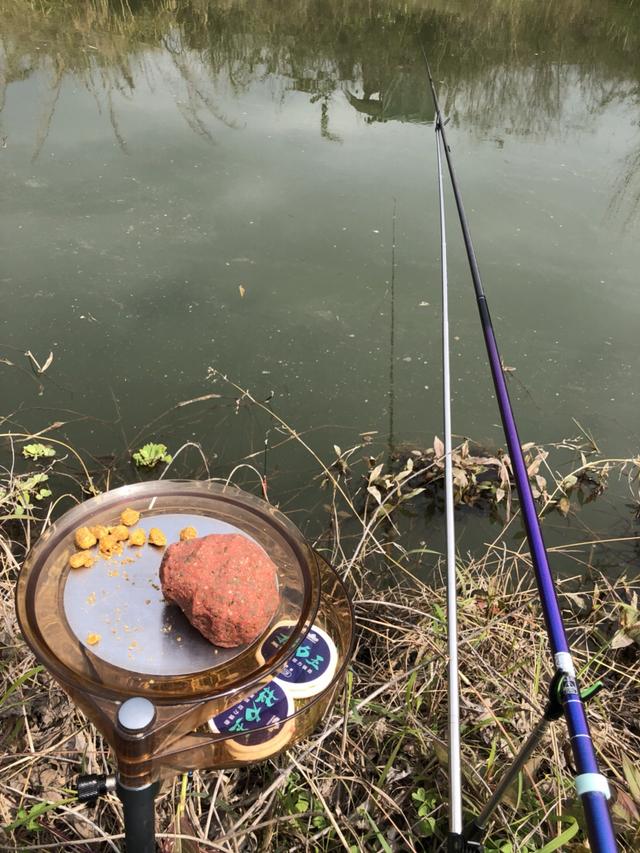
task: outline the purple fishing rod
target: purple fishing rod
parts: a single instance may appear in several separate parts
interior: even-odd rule
[[[443,119],[426,53],[422,48],[435,109],[437,127],[444,149],[472,278],[493,380],[517,489],[556,673],[552,686],[557,695],[549,700],[558,702],[567,723],[576,770],[575,785],[583,807],[590,846],[594,853],[615,853],[617,846],[608,804],[609,786],[604,776],[600,774],[582,697],[577,683],[575,671],[533,496],[487,302],[445,132]],[[464,838],[471,839],[482,826],[476,823],[472,829],[463,833]]]

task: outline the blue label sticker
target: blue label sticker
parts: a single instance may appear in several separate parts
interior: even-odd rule
[[[292,700],[283,687],[272,681],[240,702],[215,716],[210,721],[210,726],[214,731],[224,734],[244,735],[251,734],[249,738],[243,738],[243,744],[254,745],[264,743],[279,734],[280,727],[264,731],[255,732],[256,729],[261,729],[266,726],[273,726],[284,721],[292,714],[294,709]]]
[[[337,656],[335,645],[324,631],[314,625],[299,644],[295,651],[275,677],[278,682],[286,686],[294,696],[299,697],[311,695],[322,690],[329,682],[336,668]],[[280,625],[275,628],[262,644],[261,652],[266,662],[270,660],[282,645],[286,643],[294,629],[294,625]]]
[[[287,642],[291,635],[295,626],[291,624],[276,626],[273,630],[263,642],[260,651],[266,663],[272,659],[283,645]]]

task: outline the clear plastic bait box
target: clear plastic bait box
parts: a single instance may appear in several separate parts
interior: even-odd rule
[[[18,619],[25,639],[34,653],[109,742],[114,751],[122,783],[136,788],[188,769],[229,767],[264,760],[309,735],[328,709],[344,679],[355,635],[352,607],[344,585],[327,562],[311,549],[295,526],[273,506],[234,487],[199,481],[157,481],[119,488],[89,500],[68,512],[44,533],[27,558],[18,579],[16,597]],[[124,547],[122,553],[98,559],[88,568],[70,569],[76,529],[98,525],[116,526],[125,507],[140,511],[139,528],[160,528],[170,543],[178,541],[181,528],[193,526],[199,536],[233,532],[247,537],[262,547],[277,567],[279,605],[266,631],[250,644],[229,649],[214,646],[192,627],[178,607],[163,600],[158,573],[164,549],[149,545]],[[122,704],[135,696],[151,701],[156,713],[143,731],[130,731],[117,716]]]

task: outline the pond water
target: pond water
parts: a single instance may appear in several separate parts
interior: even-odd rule
[[[452,150],[505,364],[522,441],[557,442],[588,429],[607,458],[638,455],[640,291],[638,287],[640,198],[640,8],[634,2],[485,2],[481,16],[474,0],[254,2],[59,3],[49,7],[1,0],[1,246],[0,382],[4,428],[35,430],[65,420],[54,433],[131,480],[130,450],[149,440],[164,441],[172,451],[188,440],[200,443],[217,477],[261,450],[269,427],[270,495],[312,536],[326,521],[316,464],[303,449],[282,441],[266,411],[235,403],[238,391],[209,375],[212,367],[269,404],[326,460],[358,442],[361,432],[376,431],[372,455],[406,443],[428,448],[441,431],[440,264],[433,113],[419,45],[424,43],[437,77]],[[449,205],[454,430],[490,447],[504,445],[455,210]],[[564,519],[557,514],[545,523],[550,543],[638,534],[626,481],[613,477],[606,497]],[[498,533],[484,517],[460,514],[460,547],[476,547]],[[417,510],[410,526],[418,540],[441,549],[443,518]],[[589,558],[618,572],[638,555],[633,542],[598,548]],[[180,458],[176,473],[203,473],[193,448]],[[52,351],[54,361],[42,377],[33,376],[26,350],[42,363]],[[222,397],[176,405],[215,392]],[[262,471],[262,453],[249,460]]]

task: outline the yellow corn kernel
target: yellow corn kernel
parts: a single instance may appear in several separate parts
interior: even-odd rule
[[[118,542],[127,540],[129,536],[129,531],[127,527],[123,524],[109,528],[108,533]]]
[[[96,544],[97,540],[88,527],[82,527],[75,531],[75,543],[78,548],[83,549],[88,549],[92,547]]]
[[[163,547],[167,545],[167,540],[165,535],[160,529],[153,527],[149,532],[149,543],[159,547]]]
[[[107,534],[99,539],[99,547],[100,553],[107,557],[111,556],[114,554],[118,554],[122,552],[122,544],[111,534]]]
[[[100,538],[108,533],[108,529],[103,525],[96,525],[89,528],[90,532],[95,536],[96,540],[99,540]]]
[[[133,526],[139,522],[140,516],[140,512],[130,508],[126,508],[120,515],[121,523],[127,526]]]
[[[99,643],[101,639],[101,635],[97,633],[89,633],[86,638],[86,643],[93,646]]]
[[[195,528],[191,526],[187,526],[180,531],[180,540],[185,541],[190,539],[197,538],[197,532]]]
[[[77,552],[70,556],[69,561],[70,568],[76,569],[85,567],[90,568],[94,563],[94,558],[84,550],[80,552]]]
[[[143,546],[146,542],[146,533],[142,528],[138,528],[130,532],[128,540],[128,544],[132,546]]]

